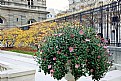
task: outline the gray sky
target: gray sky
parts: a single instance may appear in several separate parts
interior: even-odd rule
[[[47,4],[47,8],[52,8],[60,10],[66,10],[68,8],[68,4],[69,4],[68,0],[46,0]]]

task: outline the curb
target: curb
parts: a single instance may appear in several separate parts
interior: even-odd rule
[[[0,50],[0,53],[7,54],[9,54],[19,56],[29,58],[33,58],[33,56],[31,55],[27,55],[22,53],[12,52],[8,51]]]

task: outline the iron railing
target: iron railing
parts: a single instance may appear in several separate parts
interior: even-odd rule
[[[80,22],[80,24],[84,25],[86,27],[94,27],[96,30],[96,32],[101,33],[103,34],[103,38],[107,39],[108,41],[110,38],[110,45],[119,46],[121,46],[121,29],[120,27],[121,23],[120,19],[121,20],[120,16],[121,14],[121,2],[120,0],[118,1],[112,2],[108,4],[104,5],[103,4],[100,6],[99,7],[84,11],[73,14],[66,16],[54,19],[55,20],[51,20],[48,22],[62,22],[60,21],[64,22],[62,21],[66,22],[64,21],[70,22],[74,22],[76,20]]]

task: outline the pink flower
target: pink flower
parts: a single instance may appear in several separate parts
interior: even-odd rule
[[[54,70],[52,69],[51,68],[50,73],[54,73]]]
[[[58,36],[62,36],[63,34],[64,33],[59,33]]]
[[[112,54],[109,54],[109,56],[112,56]]]
[[[102,42],[107,43],[108,43],[108,41],[104,39],[103,38]]]
[[[101,38],[101,40],[103,43],[105,39],[103,38]]]
[[[44,61],[46,61],[46,58],[44,58]]]
[[[42,49],[41,52],[44,52]]]
[[[54,34],[54,36],[58,36],[58,34]]]
[[[57,50],[57,54],[60,54],[62,52],[58,51]]]
[[[73,47],[69,47],[69,51],[72,52],[73,52],[74,48],[73,50]]]
[[[85,41],[89,42],[91,40],[89,39],[85,39]]]
[[[102,46],[106,49],[108,47],[106,46]]]
[[[99,54],[97,58],[100,59],[101,57]]]
[[[49,69],[53,66],[50,65],[48,65],[48,69]]]
[[[81,35],[85,34],[84,33],[83,30],[80,30],[79,33]]]
[[[56,60],[56,57],[54,57],[53,60]]]
[[[73,38],[74,38],[74,34],[71,34],[70,37]]]
[[[108,43],[108,41],[106,40],[103,42]]]
[[[76,68],[78,69],[80,66],[79,64],[76,64],[75,67]]]
[[[43,40],[43,42],[46,42],[46,40]]]
[[[91,74],[94,70],[92,69],[90,70]]]

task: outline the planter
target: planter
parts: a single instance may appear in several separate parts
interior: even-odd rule
[[[65,79],[68,81],[75,81],[74,76],[71,74],[71,70],[69,64],[70,66],[69,61],[67,64],[69,71],[65,76]]]
[[[69,72],[65,75],[65,79],[68,81],[75,81],[74,76]]]

